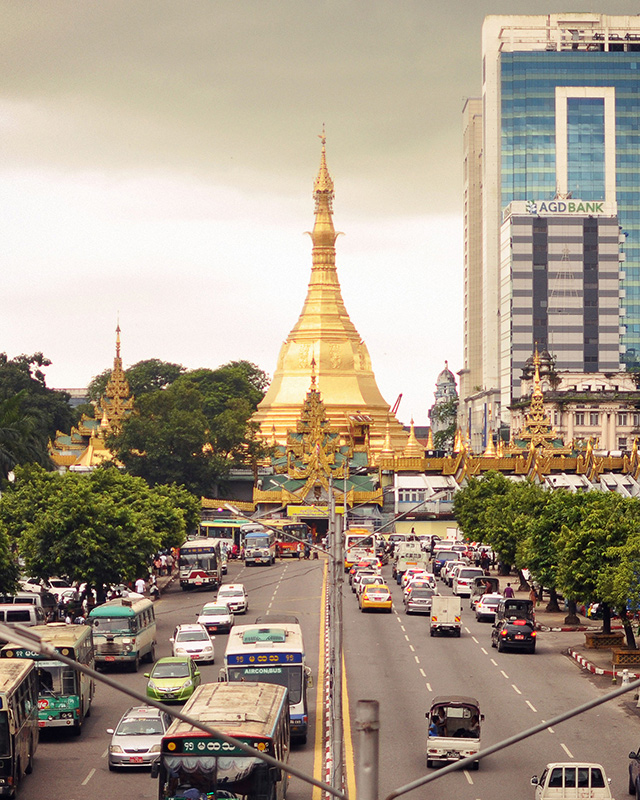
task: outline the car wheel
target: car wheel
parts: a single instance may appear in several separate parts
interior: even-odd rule
[[[432,759],[427,758],[426,763],[427,768],[429,769],[433,768],[434,763]]]
[[[500,640],[497,645],[498,652],[503,652],[504,650],[503,644],[501,640]]]
[[[113,772],[117,771],[117,769],[114,764],[112,764],[109,760],[108,765],[108,769]]]
[[[430,629],[430,635],[432,638],[435,634],[434,633],[434,629]]]
[[[471,767],[472,770],[477,771],[479,768],[479,761],[474,761]]]
[[[629,774],[628,793],[631,795],[636,795],[636,787],[635,783],[632,778]]]
[[[496,649],[497,645],[495,640],[492,636],[491,645],[494,649],[495,647]]]

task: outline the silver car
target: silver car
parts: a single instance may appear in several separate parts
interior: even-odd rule
[[[130,707],[121,718],[115,730],[111,728],[106,730],[112,737],[108,752],[108,768],[112,771],[118,768],[143,767],[149,767],[160,758],[161,740],[171,722],[171,715],[148,706]]]
[[[433,596],[438,594],[434,589],[427,587],[424,588],[414,588],[404,599],[405,605],[405,614],[416,613],[422,613],[430,615],[431,611],[432,601]]]

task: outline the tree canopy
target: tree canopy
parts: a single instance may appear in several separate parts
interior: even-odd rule
[[[233,362],[215,370],[199,369],[181,374],[167,388],[146,393],[136,399],[134,413],[123,424],[121,431],[107,438],[107,444],[130,473],[144,478],[153,485],[173,482],[184,485],[191,492],[206,496],[220,494],[220,484],[233,466],[253,463],[268,451],[257,436],[257,428],[251,417],[263,395],[259,386],[265,385],[266,375],[249,362]]]
[[[124,371],[132,393],[135,398],[147,393],[165,388],[171,385],[186,370],[182,365],[153,358],[139,361]],[[112,373],[112,368],[107,368],[97,375],[93,377],[88,386],[88,394],[90,399],[96,403],[103,396]]]
[[[48,473],[36,466],[16,469],[16,478],[0,500],[0,565],[6,553],[16,548],[23,559],[28,574],[41,578],[64,574],[72,581],[85,582],[96,589],[100,600],[107,585],[147,575],[149,559],[159,549],[181,544],[187,533],[195,529],[199,516],[199,500],[177,486],[153,488],[140,478],[124,474],[112,466],[99,469],[87,475]],[[1,536],[5,533],[13,548],[3,549]]]

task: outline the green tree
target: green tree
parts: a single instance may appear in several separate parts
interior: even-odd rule
[[[6,480],[10,472],[19,464],[38,463],[45,467],[50,469],[52,465],[46,449],[46,442],[39,424],[40,420],[36,414],[29,410],[24,411],[23,407],[27,394],[23,388],[18,394],[0,401],[0,476]]]
[[[107,368],[100,373],[94,376],[88,384],[87,391],[89,398],[92,402],[98,402],[104,394],[109,380],[112,373],[112,368]]]
[[[187,520],[192,521],[194,504],[175,487],[155,491],[142,479],[127,475],[112,467],[97,470],[89,475],[47,473],[37,467],[17,468],[15,481],[0,500],[0,530],[4,529],[15,542],[30,574],[42,578],[61,573],[73,581],[85,581],[96,590],[99,600],[103,599],[106,586],[146,574],[151,556],[160,548],[181,543],[187,532]]]
[[[179,376],[185,372],[185,367],[175,363],[163,361],[155,358],[139,361],[124,371],[132,393],[136,398],[153,391],[168,388]],[[103,396],[112,373],[112,369],[108,368],[93,377],[88,386],[88,395],[92,401],[97,402]]]
[[[17,555],[15,549],[12,545],[12,541],[5,527],[0,522],[0,593],[5,594],[14,594],[18,588],[19,569]]]
[[[11,438],[11,431],[21,427],[24,436],[23,451],[19,456],[18,463],[36,462],[45,465],[50,465],[48,454],[48,441],[54,438],[58,430],[70,430],[74,417],[69,401],[69,393],[52,390],[47,387],[43,368],[52,363],[39,352],[29,356],[21,355],[9,360],[6,353],[0,353],[0,402],[9,401],[4,407],[5,420],[8,425],[7,434]],[[13,402],[17,394],[20,398],[19,402]]]
[[[468,480],[465,486],[454,494],[453,509],[456,520],[465,537],[471,541],[485,541],[486,532],[484,528],[485,524],[484,512],[486,504],[492,497],[505,495],[510,489],[511,482],[506,479],[500,472],[489,471],[479,478],[473,477]]]

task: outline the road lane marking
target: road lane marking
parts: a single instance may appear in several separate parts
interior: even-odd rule
[[[350,707],[348,695],[346,665],[344,654],[342,660],[342,682],[343,686],[342,697],[342,713],[344,722],[343,729],[347,792],[348,797],[356,797],[355,761],[352,734],[352,730],[350,714]]]
[[[496,661],[492,658],[490,660],[493,665],[497,667],[498,665]]]
[[[405,627],[404,627],[401,622],[401,629],[404,633],[406,631]]]
[[[503,671],[505,670],[501,670],[501,674],[503,675],[505,679],[507,679],[510,677]]]
[[[573,759],[574,757],[570,751],[564,743],[561,743],[561,746],[564,750],[568,756],[568,757]]]
[[[422,668],[420,668],[420,670],[421,676],[426,678],[426,674]]]
[[[325,660],[325,637],[326,615],[326,602],[328,561],[325,560],[324,565],[320,607],[319,658],[316,699],[316,716],[314,750],[314,758],[313,775],[316,780],[320,781],[323,777],[324,748],[323,744],[324,710],[324,675],[326,667]],[[323,791],[314,785],[312,795],[313,800],[320,800]]]
[[[433,691],[431,686],[429,682],[427,682],[426,685],[428,691],[431,692]]]
[[[464,629],[466,633],[470,633],[471,632],[469,628],[465,626],[465,628]]]
[[[102,753],[101,758],[103,758],[107,757],[108,753],[108,749]]]
[[[85,779],[82,783],[83,786],[87,785],[97,770],[94,768],[92,768]]]
[[[537,709],[532,705],[530,701],[526,700],[526,704],[530,707],[532,711],[537,713]]]
[[[515,684],[512,684],[512,687],[517,694],[521,695],[522,693]]]
[[[472,636],[472,641],[473,641],[478,644],[479,643],[476,637],[474,636]],[[468,629],[467,630],[466,628],[467,632],[469,632]]]
[[[487,650],[483,647],[481,647],[481,652],[486,655],[488,654]]]
[[[415,647],[414,649],[413,645],[409,644],[410,650],[413,652],[415,652]]]
[[[409,641],[409,638],[407,634],[405,634],[405,637],[406,641]]]
[[[417,655],[413,657],[415,658],[417,664],[419,664],[420,663],[419,658]]]
[[[468,770],[463,770],[463,771],[468,783],[471,785],[473,785],[473,781],[470,774]]]

